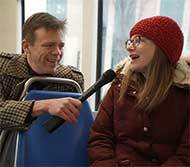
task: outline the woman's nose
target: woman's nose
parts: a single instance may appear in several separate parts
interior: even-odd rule
[[[128,44],[126,48],[128,52],[133,51],[136,49],[136,48],[133,42],[129,43],[131,44]]]

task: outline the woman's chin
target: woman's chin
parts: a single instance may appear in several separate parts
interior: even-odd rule
[[[139,67],[141,66],[131,64],[130,66],[130,70],[136,72],[143,72],[144,70],[143,69],[145,68]]]

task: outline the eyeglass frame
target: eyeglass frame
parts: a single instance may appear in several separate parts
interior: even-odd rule
[[[125,41],[125,48],[128,49],[128,47],[132,44],[134,44],[132,45],[136,47],[139,46],[142,41],[142,37],[141,36],[137,36],[132,39],[130,38],[126,40],[128,41]],[[129,44],[129,42],[130,42],[130,43]]]

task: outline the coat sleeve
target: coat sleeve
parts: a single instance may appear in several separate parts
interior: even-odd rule
[[[0,130],[12,128],[10,129],[25,129],[31,124],[32,118],[30,117],[30,113],[32,109],[33,105],[33,101],[22,101],[6,100],[5,95],[4,97],[5,91],[3,85],[2,79],[0,76]]]
[[[113,84],[112,85],[108,91],[107,95],[104,97],[103,101],[100,106],[99,111],[96,118],[94,123],[90,131],[89,141],[88,146],[88,150],[89,158],[91,166],[96,167],[101,167],[106,166],[113,167],[117,167],[117,163],[115,157],[115,151],[114,153],[115,147],[115,143],[113,125],[113,113],[114,107]]]
[[[178,166],[190,166],[190,122],[188,119],[188,122],[181,138],[180,144],[176,151],[176,154],[170,157],[165,163],[161,165],[161,167]]]

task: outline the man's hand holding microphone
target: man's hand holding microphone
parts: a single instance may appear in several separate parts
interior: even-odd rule
[[[82,105],[81,101],[77,99],[69,97],[65,97],[67,98],[49,99],[45,100],[41,100],[35,101],[33,108],[32,116],[37,116],[43,113],[47,112],[52,115],[59,117],[62,119],[71,123],[76,123],[78,118],[80,109]]]
[[[60,126],[66,121],[71,122],[69,123],[74,123],[76,122],[79,115],[80,109],[82,105],[82,101],[83,102],[90,96],[103,86],[108,83],[112,81],[115,77],[115,73],[114,71],[110,69],[103,73],[103,75],[88,89],[77,99],[69,97],[67,98],[53,99],[36,101],[34,104],[33,111],[33,116],[36,116],[42,113],[47,112],[52,115],[53,115],[51,119],[50,119],[42,125],[50,132],[52,132]]]

